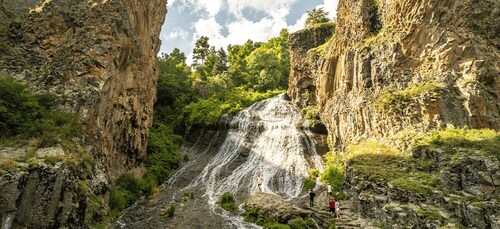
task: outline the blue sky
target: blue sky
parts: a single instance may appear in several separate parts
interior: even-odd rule
[[[256,41],[265,41],[273,37],[277,36],[282,28],[286,28],[291,32],[299,30],[303,28],[306,17],[306,11],[316,8],[323,7],[328,11],[331,18],[335,16],[338,0],[168,0],[167,7],[168,11],[165,23],[162,28],[161,36],[162,44],[160,52],[170,53],[173,48],[178,48],[188,56],[188,62],[191,61],[192,50],[196,39],[203,35],[209,37],[209,43],[217,48],[223,47],[226,48],[228,44],[242,44],[249,39]]]

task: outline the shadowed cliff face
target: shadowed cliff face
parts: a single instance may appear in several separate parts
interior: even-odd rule
[[[328,53],[322,57],[303,57],[307,61],[316,63],[313,77],[315,93],[307,99],[314,100],[309,104],[319,104],[321,108],[321,117],[327,126],[333,141],[337,146],[342,147],[347,143],[369,136],[380,136],[406,129],[415,129],[424,130],[449,126],[462,127],[500,129],[500,85],[499,40],[500,28],[496,22],[500,13],[500,5],[499,1],[451,0],[440,1],[428,0],[353,1],[341,0],[339,4],[337,26],[334,37],[328,45]],[[296,82],[304,82],[305,74],[292,74],[289,87],[301,87]],[[303,99],[296,94],[290,94],[296,104],[304,104]],[[302,51],[292,49],[292,53]],[[301,64],[292,62],[292,66]]]
[[[87,142],[93,142],[100,147],[105,166],[112,178],[123,172],[140,167],[146,153],[147,133],[152,123],[153,106],[156,96],[156,85],[159,72],[156,58],[160,45],[159,35],[166,13],[166,0],[140,1],[78,1],[74,0],[66,1],[53,0],[39,8],[30,14],[25,22],[18,28],[11,28],[10,40],[17,47],[13,52],[21,63],[9,65],[12,71],[18,71],[18,77],[30,84],[35,92],[50,92],[57,95],[63,101],[62,108],[78,115],[87,126]]]

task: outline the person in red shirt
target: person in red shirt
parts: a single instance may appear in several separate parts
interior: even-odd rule
[[[335,200],[332,198],[330,198],[329,205],[329,213],[330,211],[331,216],[335,216]]]

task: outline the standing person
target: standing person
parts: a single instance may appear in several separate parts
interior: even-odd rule
[[[332,196],[332,187],[328,182],[327,184],[327,192],[328,196]]]
[[[335,201],[335,208],[334,213],[336,217],[336,218],[340,218],[341,217],[340,215],[339,206],[340,208],[340,204],[336,199]]]
[[[335,216],[335,212],[336,214],[335,209],[336,211],[335,206],[335,201],[333,197],[331,199],[330,197],[329,206],[329,210],[330,214],[332,217]]]
[[[259,174],[257,178],[257,182],[258,186],[260,192],[262,192],[262,188],[261,188],[263,180],[262,175]]]
[[[314,198],[316,194],[314,193],[313,189],[310,189],[309,195],[310,199],[310,207],[313,207],[314,205]]]

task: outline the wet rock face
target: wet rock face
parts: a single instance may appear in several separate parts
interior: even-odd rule
[[[369,136],[378,136],[405,129],[432,129],[446,126],[500,129],[500,99],[500,53],[499,26],[494,22],[499,15],[500,3],[496,1],[455,0],[435,1],[428,0],[376,1],[365,0],[359,1],[340,0],[339,4],[337,24],[334,38],[328,44],[327,55],[318,58],[310,57],[292,59],[292,69],[301,67],[304,62],[315,62],[310,74],[296,74],[292,70],[289,93],[295,103],[301,105],[307,99],[309,104],[318,104],[321,109],[321,119],[326,125],[336,146],[342,148],[347,143]],[[397,103],[403,99],[398,98],[390,102],[380,100],[388,96],[393,91],[402,91],[409,94],[403,103]],[[312,95],[307,95],[305,100],[298,91],[306,87],[314,88]],[[427,83],[435,84],[437,88],[430,90],[423,89]],[[291,45],[291,53],[304,51]],[[311,82],[302,87],[300,82]]]
[[[20,55],[24,60],[27,66],[13,66],[12,71],[25,72],[17,76],[29,83],[35,92],[49,92],[58,96],[62,101],[61,107],[78,115],[86,125],[88,136],[87,141],[96,143],[100,146],[105,165],[112,177],[140,166],[145,155],[148,130],[152,123],[153,106],[156,96],[156,85],[159,72],[156,55],[160,46],[159,35],[166,13],[166,0],[140,1],[120,1],[116,0],[100,1],[54,0],[42,6],[40,13],[32,12],[22,26],[11,30],[11,42],[15,44]]]

